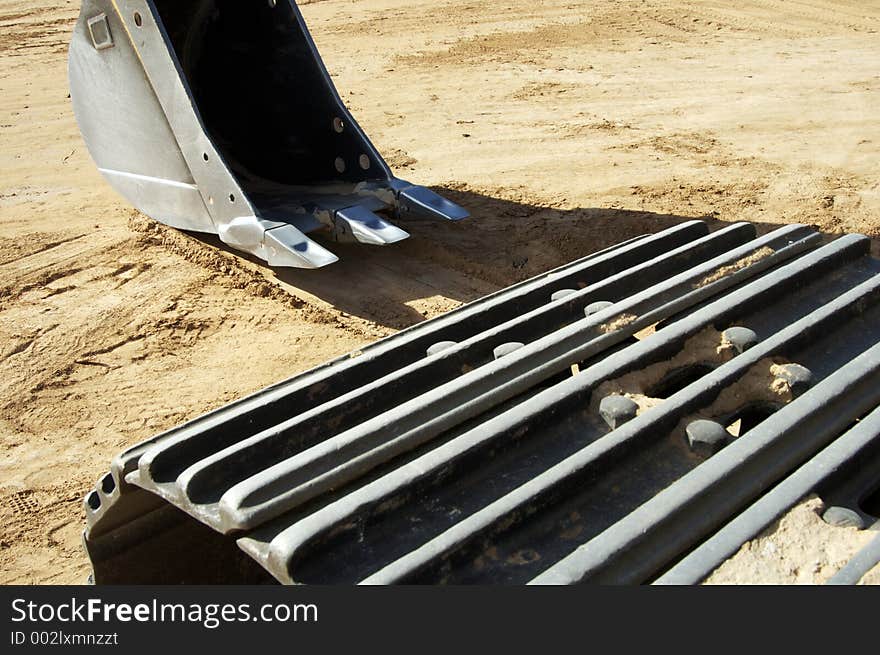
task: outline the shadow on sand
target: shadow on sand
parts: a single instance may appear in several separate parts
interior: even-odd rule
[[[623,209],[584,208],[561,210],[490,197],[469,191],[439,188],[433,189],[470,210],[472,218],[456,223],[417,220],[397,223],[411,234],[411,239],[385,247],[335,243],[317,234],[310,235],[338,255],[341,261],[319,270],[270,269],[274,277],[292,288],[320,298],[341,311],[395,329],[407,327],[460,302],[468,302],[499,289],[639,235],[656,232],[693,219],[705,220],[713,231],[728,224],[712,217],[675,215]],[[202,241],[242,256],[240,252],[229,249],[214,236],[198,236]],[[756,224],[759,234],[780,227],[773,223]],[[248,257],[252,261],[268,270],[269,267],[255,258]]]

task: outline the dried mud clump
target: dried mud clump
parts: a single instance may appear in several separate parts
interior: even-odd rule
[[[694,288],[702,288],[728,277],[761,261],[773,255],[775,251],[771,248],[765,246],[751,254],[738,260],[732,264],[722,267],[705,277],[696,284]]]

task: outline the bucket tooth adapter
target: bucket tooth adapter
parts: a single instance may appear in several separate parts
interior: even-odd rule
[[[224,243],[278,266],[316,268],[338,261],[334,254],[305,234],[321,231],[334,241],[386,245],[409,236],[388,219],[435,218],[457,221],[468,216],[464,209],[430,191],[397,178],[342,103],[297,7],[293,0],[84,0],[70,47],[69,72],[72,102],[81,133],[97,166],[112,186],[142,212],[173,228],[217,234]]]

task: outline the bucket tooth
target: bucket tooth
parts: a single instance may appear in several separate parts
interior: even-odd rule
[[[337,256],[316,242],[310,239],[292,225],[284,225],[266,231],[263,243],[266,255],[266,259],[271,266],[290,267],[314,269],[334,263],[339,260]]]
[[[417,217],[433,219],[438,218],[453,221],[458,221],[469,217],[469,211],[424,187],[403,183],[403,185],[396,188],[399,213],[403,216],[411,215]]]
[[[385,245],[404,240],[410,236],[407,232],[394,225],[371,211],[361,206],[354,206],[335,212],[335,233],[338,241],[351,242],[357,242],[374,245]]]
[[[219,229],[219,236],[223,242],[237,249],[254,255],[274,266],[305,268],[317,268],[339,261],[335,255],[307,237],[296,227],[286,223],[261,219],[254,216],[245,216],[234,219]]]
[[[266,259],[261,250],[265,233],[268,230],[283,226],[282,222],[264,220],[253,216],[242,216],[233,219],[220,226],[218,231],[221,241],[230,246]]]

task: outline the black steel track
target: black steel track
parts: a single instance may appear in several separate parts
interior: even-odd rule
[[[696,583],[767,525],[810,492],[852,507],[867,528],[880,471],[866,463],[880,447],[880,262],[870,257],[868,238],[851,234],[824,244],[819,234],[804,226],[788,226],[758,237],[750,224],[735,224],[710,234],[705,224],[695,221],[619,245],[460,308],[234,403],[128,450],[114,460],[110,472],[87,498],[86,542],[97,583],[142,582],[425,583]]]

